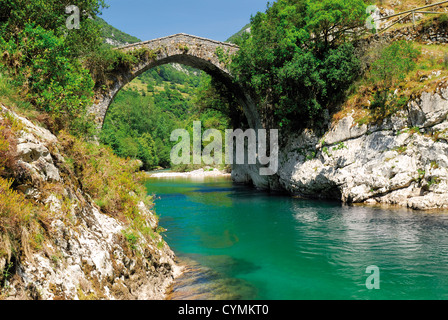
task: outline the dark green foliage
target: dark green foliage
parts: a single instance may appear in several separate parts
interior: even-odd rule
[[[157,118],[161,115],[158,111],[151,107],[151,102],[149,97],[142,97],[139,93],[132,91],[124,90],[116,98],[114,104],[110,108],[100,136],[102,142],[112,147],[117,154],[122,157],[128,157],[142,160],[145,169],[151,169],[159,164],[160,161],[164,161],[167,159],[159,159],[159,154],[157,150],[161,146],[156,144],[153,137],[166,136],[168,141],[157,141],[158,144],[168,143],[171,127],[165,127],[163,122]]]
[[[93,94],[93,82],[87,70],[82,67],[78,60],[72,58],[64,38],[56,35],[52,30],[48,31],[39,26],[32,24],[26,24],[24,29],[8,40],[0,37],[0,49],[3,53],[3,62],[10,74],[14,76],[14,84],[21,88],[26,98],[38,109],[51,115],[55,121],[56,129],[61,129],[62,123],[69,123],[69,127],[75,130],[74,126],[81,125],[87,106],[91,104],[91,98]]]
[[[306,24],[304,28],[309,35],[311,39],[316,39],[312,41],[313,48],[319,50],[322,54],[326,53],[329,47],[336,47],[347,40],[347,35],[344,31],[354,28],[363,26],[367,17],[366,9],[367,5],[363,0],[307,0],[301,2],[305,4],[306,19]],[[296,0],[293,2],[299,2]]]
[[[83,68],[82,61],[89,55],[99,49],[102,42],[100,35],[100,27],[95,19],[89,19],[96,16],[105,5],[104,0],[32,0],[0,0],[0,44],[1,60],[3,72],[7,72],[26,100],[38,110],[46,114],[42,114],[42,118],[51,119],[45,122],[53,131],[68,129],[74,134],[91,136],[94,132],[94,125],[86,117],[86,109],[92,102],[94,83],[87,69]],[[67,29],[66,22],[69,16],[64,9],[70,5],[76,5],[80,11],[80,29]]]
[[[345,37],[341,30],[358,25],[365,19],[365,3],[361,0],[341,1],[319,0],[279,0],[268,7],[266,13],[259,13],[251,19],[251,34],[245,33],[237,42],[242,47],[232,62],[232,70],[241,84],[246,86],[258,96],[265,122],[274,120],[272,125],[293,129],[318,123],[322,110],[334,106],[344,97],[344,92],[350,84],[359,74],[360,63],[355,55],[353,46],[345,42]]]
[[[102,8],[106,6],[104,0],[4,0],[0,0],[0,27],[2,36],[8,40],[18,30],[23,30],[26,24],[31,22],[41,27],[46,30],[52,30],[56,36],[63,36],[65,40],[65,44],[73,57],[84,55],[98,47],[102,41],[100,37],[100,28],[94,19],[89,19],[89,17],[94,17],[100,13]],[[71,5],[76,5],[81,11],[80,24],[81,28],[77,29],[67,30],[66,25],[66,19],[70,16],[65,12],[65,8]]]
[[[93,89],[107,89],[111,82],[111,75],[117,72],[129,69],[139,60],[153,58],[153,53],[145,48],[128,53],[112,50],[110,45],[103,44],[103,37],[112,32],[117,41],[135,42],[139,39],[127,35],[110,26],[104,21],[96,17],[105,5],[104,0],[76,0],[72,1],[50,0],[0,0],[0,50],[7,71],[13,76],[15,84],[20,87],[26,98],[39,110],[48,114],[52,120],[47,124],[54,132],[67,127],[74,134],[91,136],[93,132],[93,122],[86,119],[86,107],[92,104]],[[154,151],[141,151],[145,149],[150,150],[154,143],[148,136],[140,135],[125,151],[133,156],[137,154],[146,164],[151,165],[154,161]],[[66,22],[69,15],[64,11],[68,5],[76,5],[81,12],[79,29],[67,29]]]
[[[137,78],[153,90],[153,94],[128,89],[124,89],[118,93],[107,114],[101,135],[101,142],[111,146],[119,156],[137,158],[143,161],[146,170],[159,166],[165,167],[171,167],[170,152],[175,143],[170,141],[171,132],[175,129],[185,128],[191,132],[193,121],[202,121],[203,130],[212,128],[224,131],[228,126],[228,104],[223,100],[219,100],[215,97],[216,92],[212,93],[206,91],[211,81],[210,77],[197,70],[186,67],[181,71],[169,65],[151,69]],[[155,157],[144,155],[144,145],[138,141],[154,141],[149,144],[150,150],[155,150]]]
[[[202,78],[194,99],[194,104],[198,112],[202,115],[207,117],[211,120],[221,124],[221,125],[214,128],[222,130],[222,125],[228,126],[230,123],[232,128],[244,128],[248,125],[242,108],[236,101],[234,94],[225,86],[221,83],[215,80],[210,75]]]
[[[164,90],[160,92],[154,93],[154,103],[163,110],[167,111],[173,114],[176,118],[181,119],[185,119],[190,111],[191,107],[191,103],[187,100],[183,98],[182,94],[175,88],[171,89],[169,84],[165,82],[164,86]]]

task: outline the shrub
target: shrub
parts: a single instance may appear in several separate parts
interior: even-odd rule
[[[77,120],[84,117],[86,108],[91,102],[93,94],[93,81],[89,74],[88,70],[84,69],[78,61],[71,58],[63,37],[56,36],[53,31],[48,31],[39,26],[32,24],[27,24],[24,29],[7,41],[0,37],[0,49],[4,52],[3,61],[14,78],[14,84],[22,88],[24,95],[38,110],[48,112],[56,123],[56,130],[61,128],[68,123],[70,128],[79,123]]]
[[[14,151],[15,139],[13,139],[13,135],[11,127],[8,123],[8,119],[4,119],[0,118],[0,176],[3,176],[6,168],[11,166],[14,160]]]
[[[343,29],[360,25],[365,19],[365,5],[362,0],[342,1],[327,0],[323,1],[307,0],[279,0],[270,5],[265,13],[259,13],[251,19],[251,34],[245,33],[239,41],[240,49],[232,60],[231,69],[241,84],[248,87],[260,98],[259,105],[265,110],[260,110],[265,122],[274,120],[274,125],[293,129],[308,126],[319,125],[324,110],[336,106],[344,96],[348,87],[359,74],[360,64],[352,45],[346,42]]]
[[[139,164],[135,161],[131,161],[115,156],[111,148],[83,141],[62,131],[58,137],[61,142],[65,151],[65,157],[72,159],[71,162],[75,165],[72,169],[79,178],[80,186],[84,192],[90,195],[94,201],[104,213],[110,215],[140,231],[144,234],[149,235],[150,230],[146,229],[146,218],[140,215],[138,208],[138,202],[143,201],[147,206],[152,206],[152,198],[147,195],[146,189],[141,182],[144,178],[144,174],[136,172],[139,168]]]
[[[371,65],[368,76],[368,80],[376,89],[374,95],[373,101],[370,107],[376,117],[383,118],[397,110],[401,107],[406,104],[407,100],[400,99],[394,95],[393,91],[397,84],[405,79],[409,72],[415,69],[416,65],[416,60],[420,54],[419,50],[414,48],[413,43],[402,40],[393,43],[385,47],[379,52],[378,57]]]
[[[53,30],[58,37],[63,36],[72,57],[78,57],[92,51],[101,43],[100,33],[100,25],[96,19],[90,19],[100,13],[102,8],[107,7],[103,0],[72,0],[68,1],[54,0],[0,0],[0,34],[8,37],[17,30],[23,30],[28,22],[32,22],[46,30]],[[65,26],[67,17],[65,13],[65,8],[69,5],[76,5],[81,11],[80,24],[81,28],[77,29],[73,29],[68,32]]]
[[[137,236],[133,230],[123,230],[123,234],[131,250],[136,250],[139,239],[138,234]]]
[[[440,23],[442,27],[444,27],[448,26],[448,16],[447,14],[444,14],[440,15],[439,19],[439,23]]]
[[[372,63],[369,76],[370,80],[381,89],[385,88],[389,88],[398,82],[403,81],[408,73],[416,67],[416,60],[420,54],[419,50],[414,48],[413,43],[404,40],[400,40],[389,45],[382,49],[377,60]]]
[[[12,175],[16,167],[16,163],[15,160],[17,143],[16,141],[15,132],[18,130],[17,125],[13,120],[5,116],[5,119],[0,118],[0,176],[7,177]]]
[[[8,263],[11,261],[20,259],[21,255],[29,256],[33,250],[38,249],[41,241],[39,235],[44,232],[40,224],[40,220],[43,216],[38,206],[34,205],[27,200],[24,195],[15,191],[11,188],[13,181],[4,179],[0,177],[0,258],[5,257]],[[0,282],[3,280],[0,275]]]

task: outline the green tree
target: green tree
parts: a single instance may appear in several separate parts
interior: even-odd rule
[[[334,47],[346,40],[346,31],[363,25],[367,17],[366,12],[366,6],[363,0],[309,0],[307,3],[307,10],[306,18],[307,22],[306,29],[312,35],[311,37],[317,39],[313,42],[325,53],[329,47]]]
[[[216,129],[223,129],[227,128],[231,125],[236,128],[241,128],[245,126],[246,122],[245,116],[243,110],[236,101],[234,94],[220,82],[213,79],[210,75],[202,76],[200,86],[196,89],[193,101],[193,117],[197,118],[198,117],[204,122],[210,121],[217,123]]]
[[[120,157],[128,157],[141,160],[146,170],[151,169],[159,165],[166,167],[170,167],[170,152],[172,145],[170,141],[170,133],[176,128],[182,127],[171,112],[165,109],[166,105],[160,106],[156,105],[148,95],[142,96],[139,92],[123,89],[117,96],[109,109],[100,137],[101,142],[110,146]]]
[[[378,57],[371,65],[369,78],[371,82],[378,86],[381,90],[384,89],[390,88],[398,82],[403,81],[407,74],[416,67],[416,60],[420,54],[419,49],[414,48],[413,43],[404,40],[400,40],[392,43],[381,50]]]
[[[0,0],[0,33],[4,38],[8,39],[25,28],[25,25],[31,22],[41,27],[46,30],[52,30],[56,36],[63,36],[70,53],[74,57],[84,55],[98,47],[102,41],[100,37],[101,33],[99,24],[95,20],[90,18],[100,14],[102,9],[107,6],[103,0],[4,0]],[[65,8],[70,5],[74,5],[78,7],[80,11],[80,23],[82,27],[78,29],[67,30],[66,25],[66,19],[70,16],[66,13]]]
[[[0,48],[2,55],[3,72],[9,72],[26,99],[39,110],[49,114],[51,120],[47,125],[55,131],[65,128],[78,135],[92,135],[94,131],[94,125],[86,117],[86,107],[91,104],[93,93],[93,82],[88,70],[83,65],[87,56],[101,48],[100,26],[94,17],[100,13],[105,4],[103,0],[0,0]],[[81,28],[68,30],[65,22],[69,16],[65,10],[70,4],[79,7]]]
[[[148,132],[144,132],[142,135],[137,138],[138,150],[138,158],[142,160],[144,164],[144,168],[148,170],[153,168],[157,166],[159,162],[156,152],[156,146],[154,141],[152,137]]]
[[[7,41],[0,36],[0,49],[4,52],[3,61],[14,78],[14,83],[22,89],[28,100],[32,102],[37,109],[49,113],[56,123],[56,130],[61,128],[62,123],[68,123],[70,128],[79,127],[84,118],[86,107],[90,105],[93,94],[93,82],[88,70],[84,69],[79,61],[71,58],[71,53],[62,36],[57,36],[54,32],[32,24],[25,24],[23,31],[19,32],[16,37],[12,37]]]
[[[324,108],[336,106],[351,82],[359,75],[360,63],[354,52],[353,46],[347,42],[343,31],[347,28],[359,25],[365,16],[365,3],[360,0],[341,1],[319,0],[279,0],[268,7],[266,13],[259,13],[251,18],[251,33],[245,33],[237,41],[240,45],[240,50],[232,60],[231,68],[238,82],[252,90],[259,99],[260,113],[264,115],[265,124],[293,128],[317,124]]]

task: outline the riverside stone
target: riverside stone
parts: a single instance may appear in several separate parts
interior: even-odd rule
[[[425,92],[409,102],[406,108],[387,119],[380,125],[376,124],[357,126],[351,113],[331,126],[322,137],[307,129],[287,137],[279,156],[279,168],[276,184],[259,183],[258,179],[251,179],[255,172],[245,171],[243,166],[238,167],[238,176],[248,178],[256,187],[282,190],[294,195],[317,198],[332,198],[348,203],[388,204],[423,210],[448,208],[448,119],[448,90],[443,81],[435,91]],[[304,156],[306,150],[312,150],[315,154],[314,159]]]

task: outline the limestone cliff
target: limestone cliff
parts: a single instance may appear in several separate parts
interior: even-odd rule
[[[379,124],[358,124],[350,113],[336,123],[332,123],[327,132],[322,136],[318,136],[311,130],[305,130],[287,137],[280,148],[278,175],[267,180],[256,175],[257,171],[243,166],[238,166],[233,174],[235,180],[241,182],[252,181],[255,186],[281,190],[304,197],[337,199],[347,203],[389,204],[424,210],[441,208],[448,209],[448,96],[447,79],[442,79],[435,90],[425,92],[410,101],[404,109]]]
[[[8,299],[164,299],[165,291],[179,271],[174,261],[174,254],[158,233],[154,232],[154,238],[150,241],[142,237],[130,247],[123,233],[125,227],[123,222],[101,212],[98,206],[94,204],[89,195],[80,190],[73,181],[78,178],[62,173],[65,160],[60,151],[62,147],[58,138],[45,129],[36,125],[1,106],[0,117],[11,117],[20,124],[21,129],[17,136],[16,164],[21,175],[15,177],[17,191],[25,193],[29,199],[44,204],[46,209],[47,223],[44,227],[48,237],[42,244],[40,250],[27,250],[25,240],[22,244],[24,251],[9,263],[6,256],[0,256],[0,280],[3,285],[1,289],[1,298]],[[148,228],[157,229],[157,220],[152,211],[142,202],[138,206],[139,213],[146,217]],[[60,190],[49,194],[44,188],[49,182],[52,186],[51,190]],[[25,229],[21,235],[27,234]]]

